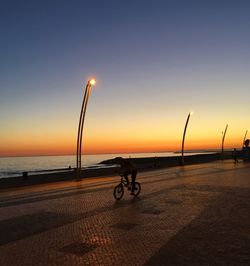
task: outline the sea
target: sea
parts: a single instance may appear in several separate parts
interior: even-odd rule
[[[20,157],[0,157],[0,178],[6,178],[18,176],[22,175],[23,172],[28,172],[30,175],[40,173],[44,173],[48,170],[55,171],[55,172],[65,168],[76,168],[76,155],[62,155],[60,156],[42,156]],[[157,152],[155,153],[136,153],[104,154],[86,155],[82,155],[82,167],[87,168],[96,168],[105,167],[105,166],[98,164],[102,161],[118,157],[129,158],[154,157],[161,157],[180,156],[180,153],[172,152]],[[188,155],[203,154],[209,152],[189,152]]]

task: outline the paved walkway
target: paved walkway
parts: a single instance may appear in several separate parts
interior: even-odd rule
[[[123,200],[116,202],[113,197],[113,188],[119,181],[119,176],[113,177],[86,179],[80,182],[66,182],[15,189],[11,189],[0,192],[0,265],[124,265],[250,265],[250,164],[240,163],[236,165],[230,161],[171,168],[139,173],[138,180],[142,186],[141,196],[134,199],[126,190]]]

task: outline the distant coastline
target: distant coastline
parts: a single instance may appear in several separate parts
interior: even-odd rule
[[[203,150],[188,150],[184,152],[185,154],[194,153],[219,153],[222,151],[218,149],[205,149]],[[178,151],[173,151],[173,153],[181,153],[181,150],[176,150]],[[231,149],[225,149],[225,151],[231,151]]]

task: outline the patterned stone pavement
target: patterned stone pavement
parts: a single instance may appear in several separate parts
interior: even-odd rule
[[[229,161],[163,169],[139,173],[137,180],[141,183],[142,189],[139,198],[134,198],[126,191],[121,201],[115,201],[113,197],[113,189],[119,181],[119,176],[112,177],[85,179],[80,182],[61,182],[56,184],[40,185],[30,187],[4,190],[0,191],[0,265],[133,265],[250,265],[250,165],[242,163],[236,165]]]

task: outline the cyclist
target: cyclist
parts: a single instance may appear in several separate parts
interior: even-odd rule
[[[131,179],[132,189],[131,194],[133,194],[135,187],[135,182],[137,174],[137,169],[135,165],[128,159],[125,159],[121,157],[119,158],[120,168],[119,172],[121,176],[124,176],[127,182],[128,185],[129,183],[129,181],[128,176],[131,175]]]

